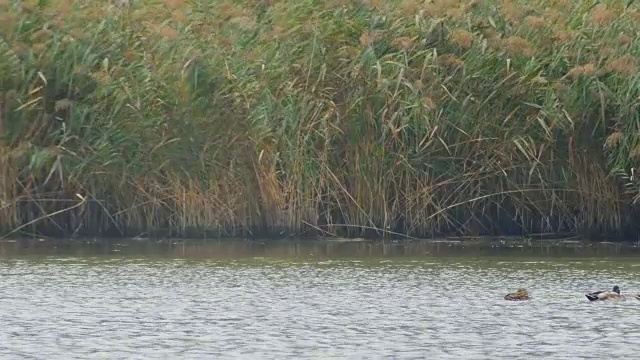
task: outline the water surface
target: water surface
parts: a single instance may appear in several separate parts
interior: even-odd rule
[[[589,303],[583,293],[619,284],[624,292],[640,292],[640,262],[637,257],[569,257],[468,255],[440,257],[426,254],[407,256],[320,256],[304,250],[305,256],[230,256],[213,259],[202,256],[150,256],[116,253],[86,255],[14,254],[0,261],[0,359],[72,359],[77,358],[144,359],[282,359],[286,358],[325,359],[563,359],[615,357],[635,358],[640,350],[640,301],[632,300],[616,303]],[[501,297],[519,287],[527,287],[533,298],[527,302],[505,302]]]

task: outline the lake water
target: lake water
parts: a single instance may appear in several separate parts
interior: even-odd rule
[[[150,246],[129,250],[127,246],[81,247],[71,249],[0,247],[3,257],[0,261],[0,359],[451,359],[557,359],[636,358],[640,349],[640,301],[633,299],[623,302],[589,303],[584,293],[619,285],[625,294],[640,293],[640,257],[609,253],[598,256],[569,249],[562,253],[518,249],[511,253],[439,254],[419,247],[390,250],[364,244],[334,244],[329,252],[326,243],[289,243],[245,245],[241,242],[212,245]],[[525,286],[533,299],[525,302],[504,302],[503,295]]]

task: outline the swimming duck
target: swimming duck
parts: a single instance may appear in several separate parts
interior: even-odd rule
[[[612,291],[598,291],[586,294],[585,296],[591,301],[606,300],[625,300],[624,296],[620,294],[620,289],[618,285],[615,285]]]
[[[505,295],[504,299],[507,300],[512,301],[516,301],[529,300],[529,296],[527,290],[523,288],[519,288],[515,293],[510,293],[506,295]]]
[[[640,300],[640,294],[638,294],[634,297],[638,300]]]

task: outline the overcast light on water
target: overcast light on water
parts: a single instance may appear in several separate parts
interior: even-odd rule
[[[640,301],[633,299],[622,302],[589,303],[584,293],[619,285],[625,294],[640,293],[640,262],[635,258],[528,258],[473,256],[419,258],[411,257],[363,257],[351,259],[263,257],[208,259],[108,256],[51,256],[34,258],[8,258],[0,263],[0,359],[134,359],[281,359],[285,358],[342,359],[557,359],[634,358],[640,350]],[[504,302],[503,295],[520,287],[526,287],[533,298],[528,302]]]

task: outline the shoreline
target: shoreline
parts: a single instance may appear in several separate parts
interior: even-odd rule
[[[315,238],[251,239],[243,238],[193,239],[166,238],[162,239],[142,238],[106,238],[58,239],[33,238],[29,239],[0,239],[0,257],[13,254],[63,255],[78,252],[82,254],[130,254],[143,255],[148,254],[196,257],[279,257],[283,256],[308,257],[345,257],[406,256],[410,257],[457,256],[507,255],[542,256],[592,256],[596,257],[617,256],[640,256],[640,242],[636,241],[617,242],[605,241],[588,241],[580,238],[546,239],[541,240],[518,237],[479,237],[395,240],[387,240],[356,238]]]

